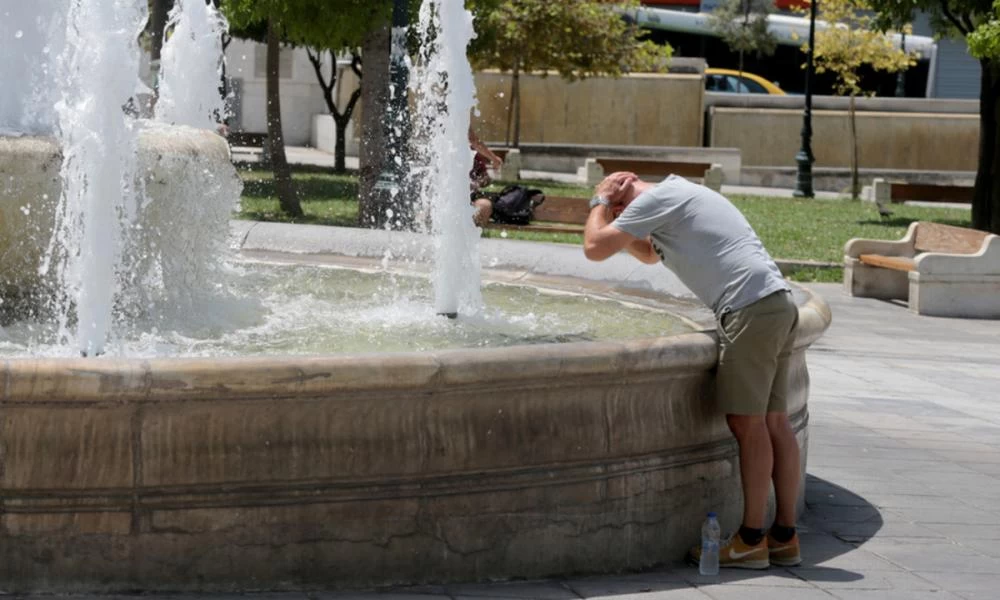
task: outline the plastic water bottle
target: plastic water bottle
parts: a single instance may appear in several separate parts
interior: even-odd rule
[[[702,527],[701,534],[701,553],[699,565],[699,571],[701,575],[717,575],[719,572],[719,558],[721,530],[715,512],[709,512]]]

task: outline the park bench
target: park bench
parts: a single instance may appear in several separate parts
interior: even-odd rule
[[[901,203],[907,201],[971,203],[973,196],[973,187],[969,186],[901,182],[903,181],[890,181],[890,197],[892,203]]]
[[[721,165],[702,162],[666,161],[668,160],[597,157],[587,159],[585,166],[580,169],[579,173],[589,186],[598,184],[607,174],[620,171],[627,171],[632,172],[641,177],[655,177],[662,178],[672,174],[691,179],[701,179],[703,184],[713,190],[719,191],[723,182],[723,171]]]
[[[902,239],[896,241],[852,239],[845,246],[844,284],[846,292],[853,296],[908,301],[910,310],[922,315],[955,317],[1000,318],[1000,237],[981,231],[928,222],[913,222]]]
[[[590,213],[589,198],[551,196],[547,195],[543,203],[535,208],[532,221],[529,225],[514,225],[491,223],[486,228],[555,233],[573,233],[582,234],[584,226]]]

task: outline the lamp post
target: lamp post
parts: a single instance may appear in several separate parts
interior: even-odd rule
[[[900,69],[897,73],[895,95],[897,97],[905,97],[905,69]],[[901,48],[902,52],[906,53],[906,31],[901,29]]]
[[[405,183],[406,157],[409,139],[409,120],[407,95],[408,83],[408,69],[406,65],[406,32],[408,25],[408,0],[394,0],[391,24],[389,79],[390,88],[383,125],[387,152],[382,169],[374,186],[375,193],[380,197],[379,205],[385,207],[394,206],[396,218],[389,218],[389,226],[395,229],[405,227],[410,219],[405,202],[393,202],[398,198],[407,197],[400,193]]]
[[[814,58],[816,5],[818,0],[810,0],[810,19],[805,90],[805,104],[801,134],[801,147],[795,157],[798,166],[796,182],[796,187],[793,193],[794,197],[803,197],[810,198],[814,197],[812,170],[812,165],[815,160],[811,148],[812,126],[812,87],[814,71]]]

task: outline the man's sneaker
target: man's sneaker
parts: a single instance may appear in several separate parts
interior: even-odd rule
[[[799,538],[796,532],[791,539],[785,542],[778,542],[769,531],[766,538],[769,554],[770,563],[779,566],[798,566],[801,562]]]
[[[735,534],[726,541],[722,543],[720,548],[719,565],[722,568],[767,569],[769,565],[767,540],[763,539],[756,545],[752,546],[745,544],[739,534]],[[700,562],[701,552],[701,546],[696,546],[689,551],[689,560],[696,565]]]

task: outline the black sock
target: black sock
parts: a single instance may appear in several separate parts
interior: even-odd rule
[[[771,527],[770,532],[771,536],[778,542],[783,543],[790,541],[796,532],[796,527],[787,527],[775,524]]]
[[[741,525],[739,532],[740,537],[744,543],[750,546],[755,546],[759,544],[764,537],[766,532],[763,530],[750,528]]]

